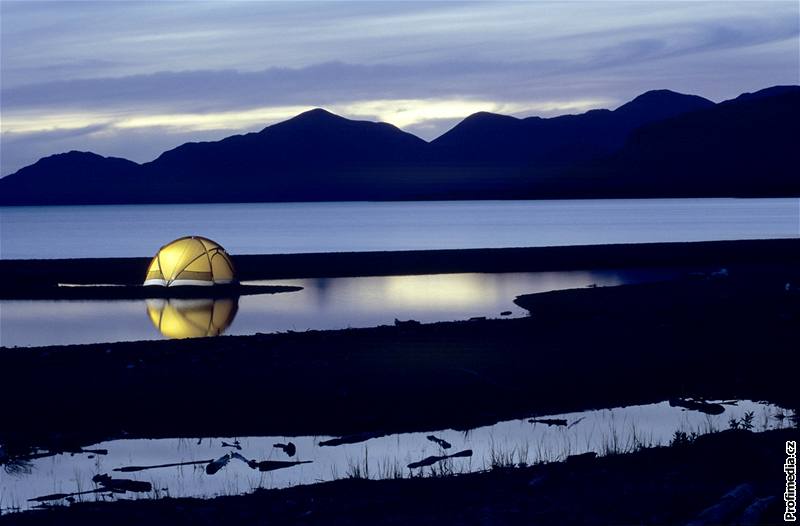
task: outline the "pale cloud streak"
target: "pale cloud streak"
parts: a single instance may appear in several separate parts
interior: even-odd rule
[[[1,2],[2,74],[0,85],[2,175],[46,155],[73,148],[145,161],[185,140],[206,140],[259,129],[313,107],[323,107],[347,117],[384,120],[430,140],[470,113],[488,111],[524,116],[582,112],[599,106],[612,108],[649,89],[667,88],[720,100],[770,85],[799,83],[800,6],[797,2],[613,1],[567,2],[173,2]]]
[[[43,115],[27,114],[13,115],[3,120],[1,129],[3,134],[20,134],[45,133],[96,128],[93,132],[142,128],[158,128],[180,132],[218,130],[238,130],[285,120],[314,107],[293,105],[256,108],[238,111],[198,113],[149,114],[128,116],[108,113],[48,113]],[[430,120],[463,118],[474,113],[484,111],[507,114],[531,113],[542,114],[559,114],[572,111],[581,111],[601,107],[606,101],[601,99],[591,100],[546,101],[503,103],[485,100],[451,99],[391,99],[359,101],[331,105],[327,108],[335,113],[358,118],[387,122],[402,128],[416,125]]]

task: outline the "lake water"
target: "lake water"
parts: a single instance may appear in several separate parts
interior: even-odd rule
[[[207,497],[248,493],[258,488],[278,488],[345,478],[356,474],[373,479],[444,473],[463,473],[491,469],[493,465],[506,466],[563,460],[570,455],[592,452],[603,454],[632,451],[638,448],[668,444],[676,431],[705,433],[727,429],[730,418],[741,420],[748,411],[753,413],[753,431],[761,431],[789,426],[788,411],[770,404],[740,401],[724,404],[724,413],[713,415],[672,407],[666,402],[653,404],[552,415],[542,418],[566,420],[565,425],[533,424],[527,419],[505,421],[467,431],[442,430],[358,438],[357,442],[328,446],[322,444],[329,436],[302,436],[135,439],[112,440],[85,447],[92,452],[58,454],[0,465],[0,513],[26,509],[36,504],[29,499],[60,493],[66,494],[98,488],[91,479],[98,474],[150,483],[151,491],[119,494],[109,497],[93,493],[75,496],[77,501],[114,498]],[[303,461],[307,463],[264,472],[247,465],[246,460]],[[470,449],[471,455],[444,460],[427,467],[409,469],[408,464],[429,457],[461,452]],[[232,459],[216,473],[207,474],[206,464],[232,452],[242,456]],[[196,461],[194,465],[162,467],[131,472],[113,471],[128,466],[144,467]],[[273,444],[291,442],[297,450],[291,457]],[[452,447],[445,449],[428,439],[429,434],[445,441]],[[240,449],[224,446],[238,441]],[[63,497],[47,503],[64,503]]]
[[[410,202],[271,203],[224,204],[31,207],[0,207],[0,259],[150,256],[164,243],[185,235],[203,235],[220,243],[232,254],[248,254],[513,247],[800,237],[800,198],[777,199],[685,199]]]
[[[647,269],[514,273],[474,273],[346,278],[277,280],[250,282],[256,284],[291,285],[303,287],[301,291],[276,294],[245,296],[235,299],[209,300],[55,301],[44,300],[0,301],[0,346],[28,346],[141,340],[212,335],[218,333],[242,335],[280,331],[374,326],[393,323],[395,318],[428,322],[466,319],[476,316],[499,317],[502,312],[511,311],[510,316],[522,316],[527,313],[512,302],[520,294],[584,287],[591,285],[605,286],[669,279],[679,274],[679,270]]]

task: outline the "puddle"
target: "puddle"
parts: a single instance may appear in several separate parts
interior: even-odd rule
[[[85,447],[88,452],[41,457],[27,462],[7,463],[0,467],[0,512],[36,507],[35,498],[53,494],[76,494],[74,500],[175,497],[209,497],[247,493],[259,488],[279,488],[356,476],[374,479],[482,471],[497,465],[558,461],[575,454],[625,452],[644,447],[669,444],[676,431],[706,433],[728,429],[730,419],[742,420],[751,412],[754,432],[790,426],[789,412],[771,404],[742,401],[697,409],[698,405],[686,404],[692,409],[663,403],[542,416],[501,422],[467,431],[445,430],[387,435],[372,433],[342,437],[320,436],[230,437],[111,440]],[[139,490],[109,492],[114,484]],[[63,497],[49,503],[64,503]],[[408,468],[415,463],[423,467]]]
[[[414,319],[423,322],[449,321],[476,317],[525,316],[528,312],[513,303],[514,297],[523,294],[592,286],[608,286],[673,279],[687,271],[671,269],[625,269],[615,270],[514,273],[476,273],[278,280],[246,282],[250,285],[278,285],[303,287],[300,291],[275,294],[246,295],[239,298],[148,300],[0,300],[0,345],[9,347],[113,342],[222,335],[234,335],[315,329],[324,330],[392,324],[395,319]]]

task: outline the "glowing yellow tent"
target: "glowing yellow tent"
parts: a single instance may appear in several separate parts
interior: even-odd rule
[[[152,299],[146,301],[148,314],[154,326],[167,338],[186,338],[212,336],[216,336],[222,333],[232,322],[237,312],[237,300],[233,298],[221,299],[192,299],[188,300],[164,299]]]
[[[158,252],[149,265],[144,283],[145,286],[157,285],[167,287],[188,285],[207,286],[235,283],[235,274],[233,265],[229,256],[221,246],[213,241],[199,236],[190,236],[178,239],[162,247]]]

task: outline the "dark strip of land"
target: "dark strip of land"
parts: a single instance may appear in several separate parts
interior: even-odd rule
[[[740,263],[763,263],[779,261],[800,261],[800,239],[776,239],[768,240],[724,241],[681,243],[662,243],[486,249],[289,254],[233,255],[239,280],[392,275],[467,272],[551,271],[556,270],[698,265],[730,265]],[[50,287],[59,283],[141,285],[150,257],[131,258],[44,259],[40,260],[0,260],[0,274],[4,279],[3,294],[22,294],[35,288]]]
[[[7,299],[46,300],[124,300],[147,299],[188,299],[197,298],[201,299],[232,298],[243,296],[263,294],[273,294],[300,291],[302,287],[290,286],[244,285],[236,284],[234,285],[220,285],[205,287],[196,287],[187,286],[171,287],[132,285],[106,286],[60,286],[12,287],[5,289],[0,298]]]
[[[347,434],[469,427],[527,415],[659,401],[676,396],[766,399],[794,408],[800,406],[791,377],[783,375],[800,339],[800,266],[793,262],[766,266],[731,266],[727,277],[688,277],[670,282],[554,292],[520,298],[518,302],[533,313],[532,317],[295,333],[0,350],[0,400],[7,400],[11,413],[0,424],[0,442],[59,447],[45,442],[73,437],[81,445],[100,437],[218,436]]]
[[[754,433],[739,430],[703,436],[691,443],[669,448],[646,449],[634,453],[527,467],[493,469],[488,472],[445,478],[421,478],[375,481],[353,479],[278,490],[260,490],[248,495],[218,497],[209,501],[189,498],[85,503],[0,517],[0,523],[20,525],[173,525],[233,525],[280,524],[317,525],[359,525],[522,524],[526,525],[685,524],[694,519],[706,519],[698,524],[782,524],[783,508],[785,441],[799,439],[797,429]],[[735,489],[737,498],[724,498]]]

